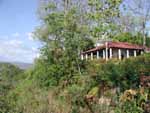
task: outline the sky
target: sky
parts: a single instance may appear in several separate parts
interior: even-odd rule
[[[0,0],[0,61],[17,62],[33,63],[34,59],[35,58],[39,56],[39,50],[40,44],[37,40],[33,40],[33,35],[32,33],[39,24],[38,15],[37,17],[38,0]]]

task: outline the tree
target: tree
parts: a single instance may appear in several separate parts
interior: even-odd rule
[[[115,22],[118,26],[119,27],[119,31],[117,32],[122,33],[129,33],[129,32],[135,35],[136,34],[138,33],[136,32],[140,32],[136,29],[139,27],[139,21],[138,23],[139,20],[134,17],[131,13],[124,13],[124,11],[122,11],[119,18],[116,18],[117,21]]]
[[[43,25],[39,27],[35,33],[35,37],[36,37],[45,44],[41,50],[42,55],[44,58],[45,62],[48,62],[49,66],[59,67],[59,70],[61,70],[63,74],[64,75],[60,76],[61,78],[58,78],[58,81],[65,76],[65,79],[70,80],[70,78],[77,74],[82,74],[81,69],[80,62],[81,64],[80,58],[80,54],[82,50],[90,44],[92,44],[92,45],[89,46],[93,46],[92,40],[88,37],[89,31],[87,21],[85,14],[79,7],[79,6],[83,4],[78,4],[78,0],[74,1],[70,0],[59,1],[49,1],[49,3],[45,5],[45,7],[42,12],[45,12],[41,14],[46,14],[40,19],[42,19]],[[56,68],[55,72],[59,71]],[[58,72],[57,75],[59,75]],[[53,75],[56,76],[56,74]]]
[[[113,40],[117,41],[126,42],[132,43],[135,44],[142,45],[142,34],[138,33],[134,34],[130,32],[121,32],[123,33],[119,33],[113,36]],[[148,39],[148,38],[147,37],[147,39]]]
[[[10,111],[8,110],[11,110],[10,106],[8,102],[10,101],[8,99],[7,101],[7,96],[10,91],[15,87],[16,87],[16,85],[18,82],[18,80],[21,80],[23,73],[23,71],[17,67],[11,64],[7,63],[0,63],[0,113],[6,113]]]
[[[90,9],[89,14],[88,12],[89,17],[90,25],[91,26],[93,27],[90,27],[92,32],[92,35],[97,38],[99,38],[103,35],[106,34],[110,36],[114,33],[115,33],[116,29],[117,26],[116,26],[114,22],[115,20],[119,15],[119,7],[122,2],[122,0],[95,0],[97,1],[93,0],[88,0],[89,5]]]
[[[138,19],[139,24],[138,22],[139,27],[136,26],[136,29],[138,29],[140,33],[144,34],[143,35],[143,46],[147,45],[146,44],[146,39],[147,29],[147,25],[149,21],[150,17],[150,4],[149,0],[131,0],[133,1],[129,0],[125,0],[124,3],[124,7],[125,5],[126,12],[130,12],[134,17],[134,19]]]

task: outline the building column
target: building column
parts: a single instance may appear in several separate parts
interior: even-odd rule
[[[145,52],[141,51],[141,55]]]
[[[99,59],[99,51],[97,51],[97,59]]]
[[[105,59],[105,50],[103,50],[103,59]]]
[[[127,58],[129,58],[129,50],[127,50]]]
[[[106,52],[105,50],[106,56],[105,55],[106,58],[106,62],[108,59],[108,42],[104,43],[106,44]]]
[[[85,58],[86,56],[86,60],[88,60],[88,54],[86,54]]]
[[[118,54],[120,60],[121,58],[121,49],[118,49]]]
[[[137,55],[137,53],[135,49],[134,51],[134,57],[138,56]]]
[[[93,60],[93,53],[91,51],[91,60]]]
[[[112,57],[112,48],[109,49],[110,55],[110,60]]]
[[[84,56],[85,55],[81,54],[81,60],[84,60]]]

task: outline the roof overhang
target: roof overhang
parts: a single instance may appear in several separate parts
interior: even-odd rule
[[[96,47],[83,52],[81,53],[84,54],[94,52],[105,49],[106,47],[109,48],[117,48],[120,49],[118,48],[123,49],[128,49],[132,50],[130,49],[134,50],[132,49],[137,50],[144,50],[145,48],[145,47],[135,44],[133,44],[125,42],[107,42],[105,43],[101,46]]]

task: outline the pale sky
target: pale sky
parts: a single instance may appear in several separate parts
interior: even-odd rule
[[[38,48],[40,47],[40,43],[37,41],[33,40],[32,36],[34,35],[32,33],[36,27],[37,26],[39,25],[38,17],[37,14],[38,0],[0,0],[0,61],[10,61],[25,62],[32,63],[35,57],[36,58],[38,56],[39,52]]]

